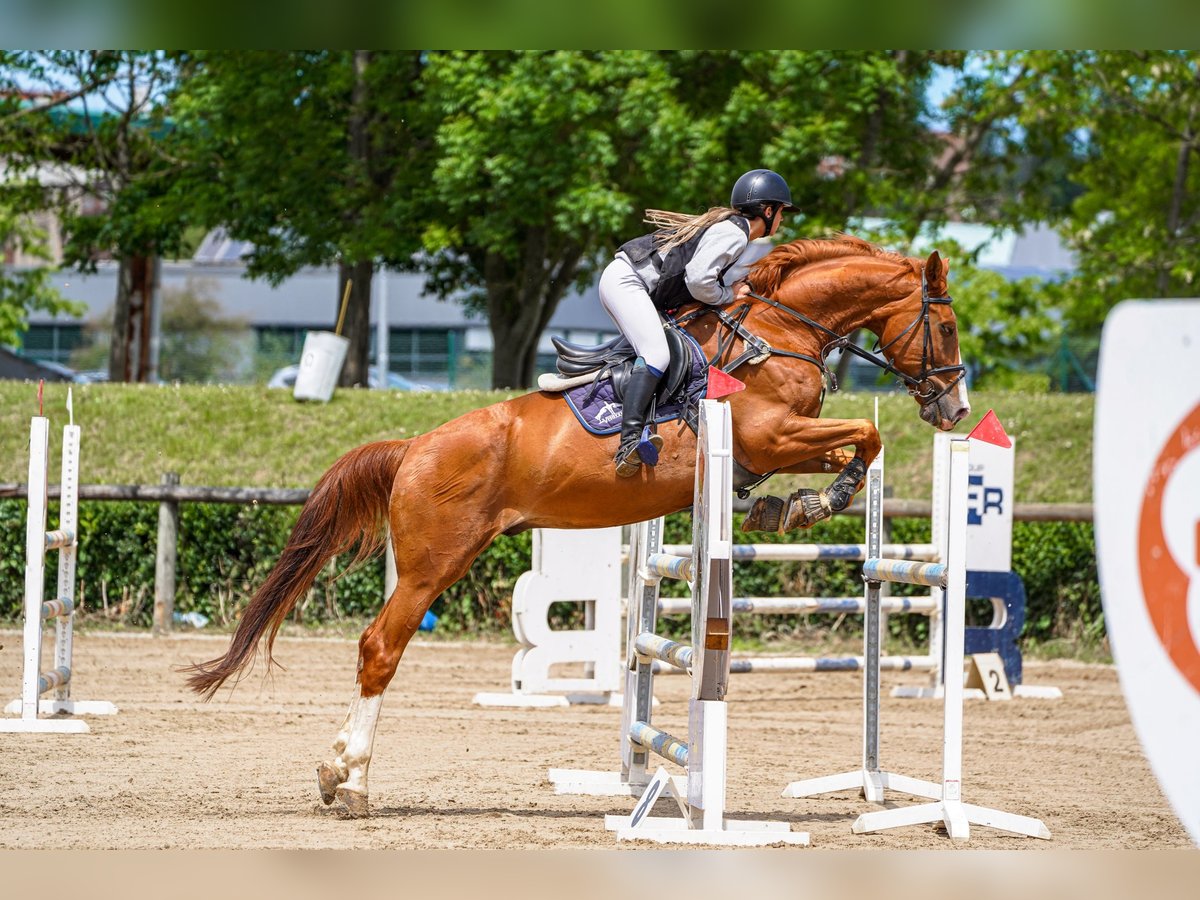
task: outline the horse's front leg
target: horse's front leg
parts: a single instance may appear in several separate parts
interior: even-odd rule
[[[780,532],[809,527],[846,508],[863,483],[867,468],[877,455],[881,445],[876,427],[868,420],[831,420],[792,418],[786,431],[773,433],[747,457],[755,471],[777,471],[790,474],[810,474],[837,471],[838,475],[826,490],[802,488],[786,499],[772,496],[759,497],[743,523],[742,531],[771,531]],[[766,465],[768,456],[777,461]],[[854,453],[844,448],[855,447]]]

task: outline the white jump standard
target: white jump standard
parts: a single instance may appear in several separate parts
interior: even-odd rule
[[[900,826],[944,822],[949,836],[955,840],[969,840],[971,823],[1032,837],[1048,839],[1051,833],[1040,820],[963,803],[962,798],[962,738],[963,676],[966,581],[966,504],[971,440],[951,441],[950,482],[946,563],[933,565],[886,559],[870,559],[864,563],[863,573],[868,585],[868,618],[873,595],[877,606],[880,583],[886,581],[925,584],[941,583],[946,596],[943,734],[943,774],[940,786],[878,771],[877,758],[871,758],[872,738],[877,743],[878,734],[867,733],[864,745],[864,794],[867,781],[881,794],[883,787],[892,787],[934,800],[930,803],[867,813],[859,816],[852,826],[854,833],[867,833]],[[870,711],[873,689],[876,710],[878,698],[878,670],[868,668],[864,704]]]
[[[75,608],[75,575],[78,540],[78,475],[80,428],[72,423],[64,427],[59,528],[46,532],[48,489],[47,485],[49,420],[39,415],[31,420],[23,637],[24,661],[21,697],[4,708],[7,713],[18,713],[20,718],[0,718],[0,732],[32,732],[87,733],[90,729],[84,720],[68,718],[39,718],[39,714],[115,714],[117,707],[106,701],[71,700],[73,623]],[[42,629],[47,618],[56,621],[55,665],[50,671],[41,671]],[[43,603],[45,555],[50,551],[59,551],[57,597]],[[53,689],[54,699],[38,699]]]
[[[709,845],[756,846],[809,843],[807,833],[791,832],[789,822],[726,820],[727,707],[725,700],[729,677],[732,612],[732,429],[728,405],[706,400],[701,405],[693,521],[693,552],[689,558],[661,553],[660,519],[644,525],[645,538],[632,542],[628,662],[622,720],[622,770],[619,781],[627,794],[640,785],[646,785],[632,816],[607,816],[606,827],[617,832],[618,839]],[[662,661],[690,669],[692,681],[687,742],[651,725],[653,662]],[[659,581],[663,576],[691,581],[693,604],[691,647],[655,635]],[[648,780],[646,766],[650,752],[686,768],[686,776],[669,776],[662,767]],[[681,815],[677,818],[648,815],[656,800],[663,795],[674,797]]]
[[[879,761],[880,725],[880,671],[893,667],[885,664],[881,656],[882,616],[886,601],[881,596],[881,575],[871,573],[890,571],[898,573],[887,580],[926,585],[938,590],[939,597],[946,584],[946,565],[936,563],[918,563],[882,557],[881,551],[891,551],[891,545],[882,545],[883,449],[868,469],[866,489],[866,522],[867,540],[863,571],[866,584],[865,595],[861,600],[864,617],[863,759],[862,769],[790,783],[782,792],[782,796],[796,798],[857,788],[869,802],[884,802],[886,789],[895,789],[911,795],[932,799],[941,799],[941,785],[881,770]],[[946,559],[946,547],[931,547],[935,558]],[[941,529],[940,539],[944,541],[945,529]]]

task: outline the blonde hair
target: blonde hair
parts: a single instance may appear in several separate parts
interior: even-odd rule
[[[715,207],[702,214],[695,215],[652,209],[645,210],[644,222],[660,229],[656,235],[656,250],[665,256],[670,250],[685,243],[712,225],[731,217],[740,214],[737,210],[727,207]]]

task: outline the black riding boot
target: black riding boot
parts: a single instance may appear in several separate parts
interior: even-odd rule
[[[631,371],[623,395],[623,414],[620,445],[614,460],[618,477],[628,477],[634,475],[643,461],[650,465],[656,464],[663,442],[661,436],[652,431],[646,433],[647,418],[660,377],[640,362]]]

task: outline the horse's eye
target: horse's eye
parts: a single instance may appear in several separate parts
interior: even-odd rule
[[[955,324],[949,323],[941,323],[939,327],[943,335],[947,337],[953,336],[956,330]]]

